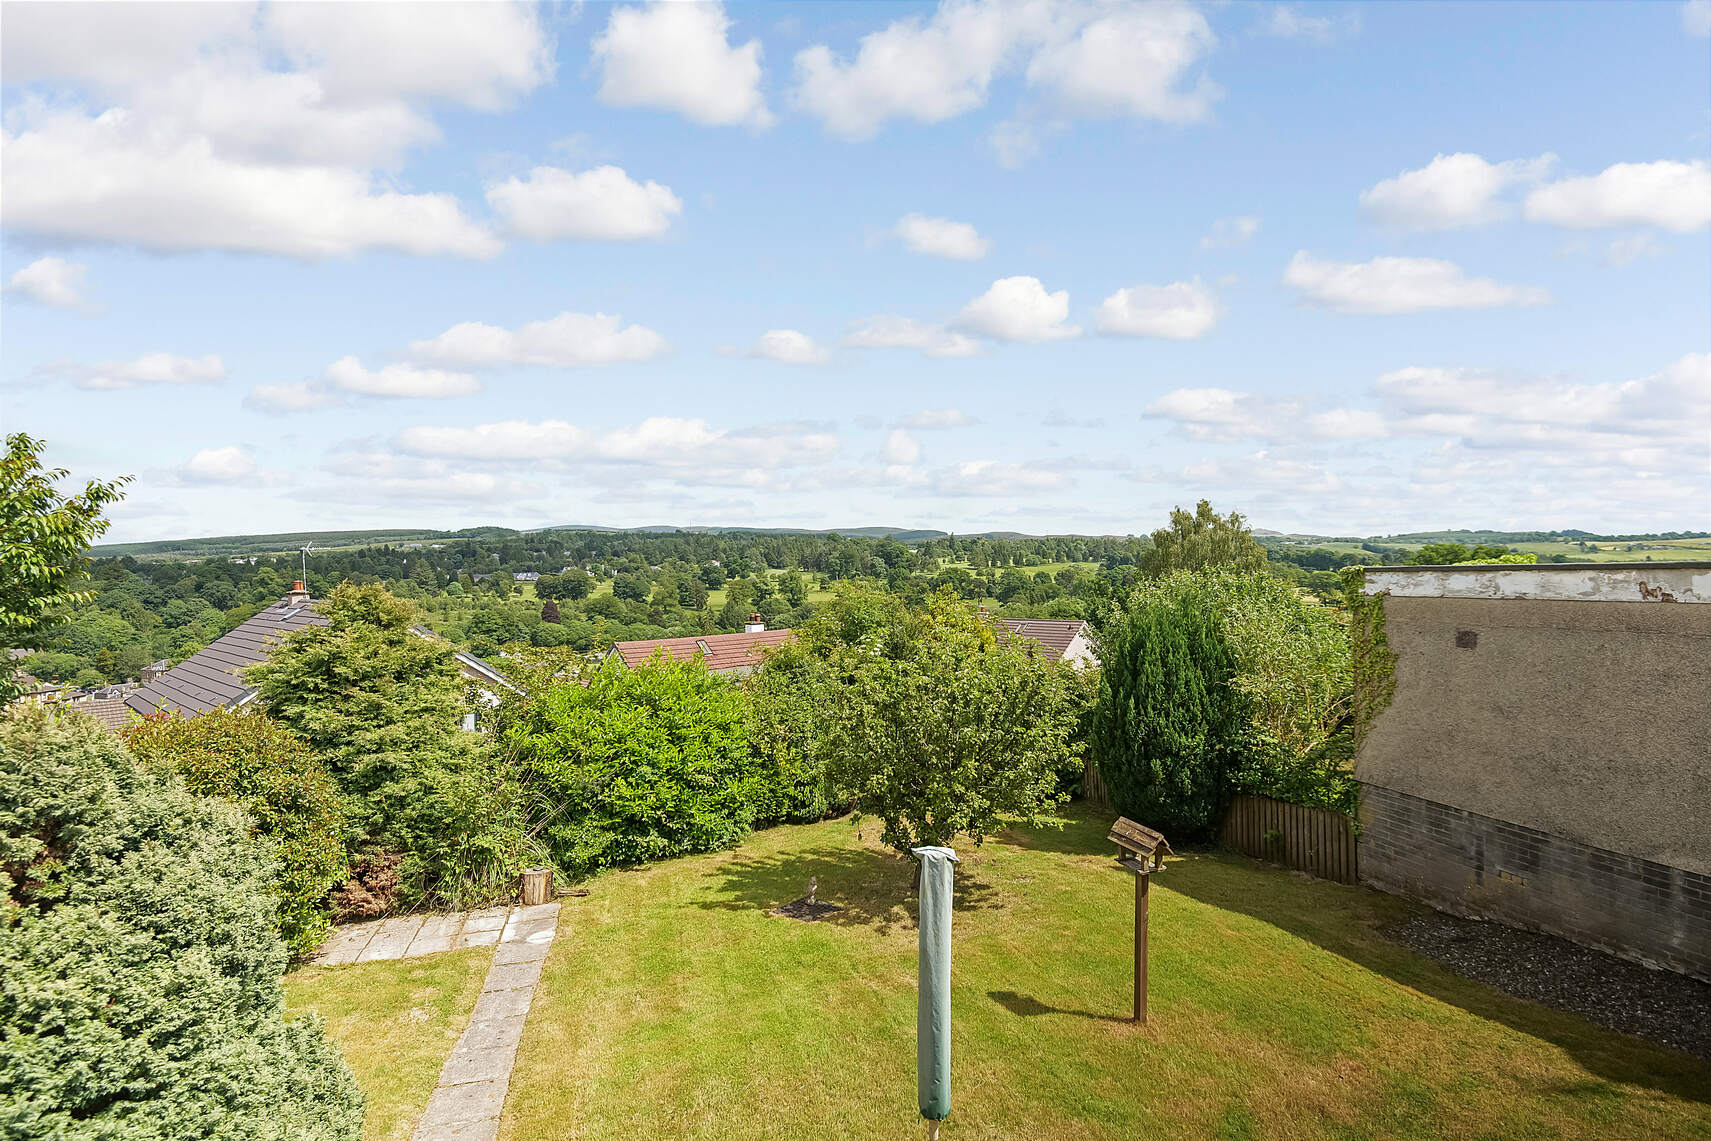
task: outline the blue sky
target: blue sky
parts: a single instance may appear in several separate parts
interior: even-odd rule
[[[1200,496],[1273,529],[1359,534],[1447,527],[1703,529],[1711,516],[1711,4],[1139,4],[1033,3],[311,6],[7,4],[2,11],[0,420],[41,438],[76,478],[134,474],[110,539],[395,525],[690,524],[1141,533]]]

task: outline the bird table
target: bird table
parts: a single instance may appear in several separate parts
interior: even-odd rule
[[[1173,853],[1163,834],[1121,816],[1108,834],[1108,840],[1116,845],[1118,864],[1135,874],[1134,998],[1133,1021],[1144,1025],[1147,1021],[1148,888],[1151,874],[1163,870],[1163,857]]]

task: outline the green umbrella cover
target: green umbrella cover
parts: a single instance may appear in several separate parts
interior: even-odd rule
[[[950,1010],[951,922],[953,887],[953,865],[959,860],[950,847],[930,846],[912,849],[912,853],[921,863],[919,918],[918,1097],[920,1112],[931,1124],[943,1120],[950,1113]]]

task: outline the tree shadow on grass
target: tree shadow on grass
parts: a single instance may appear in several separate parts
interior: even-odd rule
[[[1693,1102],[1711,1103],[1711,1064],[1680,1052],[1592,1024],[1575,1015],[1522,999],[1469,979],[1380,934],[1379,921],[1418,913],[1421,906],[1367,888],[1314,880],[1235,855],[1221,853],[1213,857],[1171,863],[1166,887],[1209,906],[1244,914],[1285,931],[1422,994],[1559,1047],[1591,1073],[1607,1081],[1653,1089]]]
[[[1117,1023],[1131,1023],[1133,1019],[1114,1015],[1051,1006],[1035,998],[1010,991],[988,991],[988,996],[1011,1013],[1023,1017],[1030,1017],[1051,1014],[1063,1014],[1098,1021]]]
[[[817,900],[837,905],[839,909],[815,921],[836,926],[873,926],[886,933],[894,926],[916,927],[915,861],[867,849],[827,846],[761,856],[739,856],[709,872],[717,882],[718,897],[695,904],[707,910],[771,910],[806,896],[811,877],[818,881]],[[965,862],[955,870],[953,909],[960,911],[1003,907],[999,893]],[[797,922],[781,916],[779,922]]]

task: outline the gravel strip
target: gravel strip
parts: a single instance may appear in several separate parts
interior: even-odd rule
[[[1498,923],[1431,913],[1385,929],[1385,935],[1463,975],[1510,994],[1577,1015],[1606,1028],[1639,1036],[1700,1057],[1711,1058],[1711,985],[1667,971],[1653,969],[1550,935],[1522,930]]]

